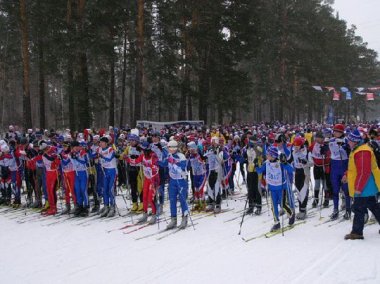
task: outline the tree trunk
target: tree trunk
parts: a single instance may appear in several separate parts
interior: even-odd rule
[[[114,63],[115,60],[114,56],[111,56],[110,69],[110,95],[109,114],[109,126],[115,126],[115,61]]]
[[[88,70],[87,63],[87,55],[83,51],[80,55],[79,73],[77,79],[80,87],[79,92],[78,103],[79,111],[78,109],[79,119],[79,131],[92,126],[91,125],[90,109],[89,90]]]
[[[137,62],[136,66],[135,89],[135,95],[134,114],[134,118],[132,124],[135,125],[137,120],[141,119],[142,100],[143,94],[143,73],[144,45],[144,0],[137,0],[138,8],[138,13],[136,30],[137,34]]]
[[[123,53],[123,61],[122,80],[122,86],[121,103],[120,118],[119,125],[121,128],[124,124],[124,120],[125,102],[125,95],[126,83],[127,55],[127,29],[128,25],[126,23],[125,25],[124,34]]]
[[[41,39],[39,39],[38,44],[38,54],[39,74],[39,119],[40,123],[39,127],[44,129],[46,128],[45,121],[45,82],[44,61],[44,50],[43,43]]]
[[[19,0],[20,8],[20,27],[22,47],[23,72],[23,124],[25,128],[32,128],[33,123],[32,122],[31,110],[30,89],[30,70],[29,47],[29,39],[27,19],[26,10],[26,5],[25,0]]]

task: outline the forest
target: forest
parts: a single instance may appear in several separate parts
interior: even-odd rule
[[[137,120],[171,121],[176,120],[203,120],[207,123],[248,123],[264,121],[280,121],[292,123],[324,121],[328,108],[333,107],[336,116],[347,121],[355,119],[358,115],[365,121],[367,111],[376,107],[380,98],[377,93],[374,101],[367,101],[364,96],[355,94],[354,88],[380,86],[380,68],[376,52],[368,48],[366,43],[356,32],[356,27],[347,25],[332,8],[333,1],[321,0],[132,0],[123,1],[113,0],[68,0],[64,1],[38,0],[0,0],[0,127],[13,124],[25,127],[82,129],[91,127],[122,126],[134,126]],[[343,87],[353,90],[352,100],[333,101],[330,91],[317,92],[312,85]]]

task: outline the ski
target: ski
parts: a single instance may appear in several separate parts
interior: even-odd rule
[[[128,229],[128,228],[137,226],[143,224],[141,223],[135,223],[133,224],[128,224],[122,227],[109,230],[105,231],[108,233],[109,233],[120,230]]]
[[[146,223],[130,231],[124,232],[122,233],[124,234],[129,234],[140,230],[153,224]]]
[[[269,238],[282,233],[282,229],[280,229],[273,232],[266,232],[252,237],[246,238],[242,237],[242,240],[246,242],[248,242],[257,239],[262,238],[264,237]],[[292,229],[296,226],[306,223],[305,219],[304,221],[298,222],[292,225],[288,225],[283,228],[284,232]]]
[[[141,237],[135,238],[135,240],[139,240],[151,237],[157,235],[159,235],[168,231],[169,231],[169,230],[165,228],[165,229],[160,230],[153,233],[148,234]]]
[[[157,238],[155,239],[157,240],[161,240],[168,237],[181,231],[183,231],[190,227],[191,227],[193,226],[189,225],[185,228],[178,228],[170,230],[168,230],[168,233],[164,235],[160,236]],[[198,224],[196,223],[194,223],[194,226]]]
[[[269,232],[265,234],[266,239],[267,238],[270,238],[279,234],[282,234],[282,232],[288,231],[294,228],[299,225],[306,223],[305,219],[304,221],[299,222],[292,225],[288,225],[281,229],[277,230],[273,232]]]
[[[343,218],[339,220],[338,221],[328,225],[328,227],[331,227],[337,225],[346,221],[350,221],[351,220],[347,220]]]

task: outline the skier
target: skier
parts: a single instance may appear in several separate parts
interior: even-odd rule
[[[0,188],[1,192],[1,195],[0,204],[10,205],[11,201],[12,190],[11,185],[11,175],[10,166],[13,159],[12,155],[9,152],[10,150],[8,145],[4,142],[1,146],[0,151],[1,149],[0,156],[1,180]]]
[[[88,216],[88,205],[89,205],[87,189],[88,175],[87,173],[88,157],[86,149],[87,144],[83,141],[81,145],[78,141],[73,141],[71,144],[72,149],[71,156],[76,174],[75,181],[75,193],[77,204],[77,206],[74,211],[74,216],[79,217],[79,216],[84,217]]]
[[[60,162],[58,156],[56,152],[56,147],[53,146],[43,145],[44,143],[40,146],[42,146],[44,152],[42,156],[42,160],[46,171],[46,183],[47,193],[49,204],[49,209],[44,213],[47,215],[55,215],[57,212],[56,202],[57,203],[56,187],[58,180],[58,172],[57,170]]]
[[[159,186],[159,175],[158,158],[152,150],[149,142],[146,141],[142,143],[141,147],[143,150],[143,154],[140,155],[137,162],[142,164],[142,168],[144,176],[143,185],[143,198],[144,196],[143,205],[143,215],[138,221],[139,223],[143,223],[147,221],[148,217],[148,207],[150,206],[152,210],[152,216],[148,223],[151,225],[155,223],[157,219],[156,214],[156,192]]]
[[[333,197],[334,207],[332,215],[329,217],[333,220],[336,220],[338,218],[339,214],[338,208],[339,204],[339,193],[341,188],[345,196],[345,205],[346,211],[344,215],[344,219],[350,219],[351,213],[351,200],[348,192],[348,188],[346,183],[342,183],[343,176],[347,169],[348,165],[348,158],[350,150],[348,145],[347,138],[344,137],[344,126],[341,124],[336,124],[333,129],[333,134],[334,138],[331,138],[329,144],[329,148],[331,152],[331,181],[333,192]]]
[[[190,166],[193,177],[192,181],[194,185],[194,210],[201,211],[205,209],[204,190],[204,187],[206,180],[207,173],[204,158],[200,155],[198,145],[194,142],[190,142],[187,144],[190,154],[189,156]]]
[[[267,159],[264,164],[260,167],[256,169],[258,173],[265,175],[268,187],[271,193],[273,215],[274,219],[274,224],[271,229],[272,232],[280,229],[281,225],[279,219],[279,215],[278,206],[280,206],[285,210],[288,215],[289,219],[289,225],[293,225],[295,220],[294,204],[294,200],[291,199],[292,195],[290,194],[285,194],[285,192],[291,191],[289,180],[291,179],[293,172],[292,166],[287,163],[286,157],[282,156],[280,161],[279,158],[279,153],[277,148],[272,146],[267,151]]]
[[[101,164],[99,161],[99,141],[100,137],[99,135],[95,135],[94,134],[92,143],[90,147],[89,153],[90,159],[90,163],[95,166],[95,170],[96,174],[95,173],[96,181],[96,191],[95,189],[93,193],[94,199],[94,206],[91,211],[91,213],[96,213],[99,211],[100,207],[100,200],[103,196],[104,176],[102,169]]]
[[[295,187],[298,192],[299,212],[296,216],[297,219],[304,220],[306,217],[307,211],[306,213],[309,192],[310,174],[310,168],[313,164],[312,158],[309,154],[308,150],[305,144],[307,144],[305,140],[301,137],[296,137],[293,142],[292,161],[292,165],[295,170]]]
[[[139,145],[140,139],[138,135],[138,130],[136,129],[130,134],[128,138],[130,142],[130,144],[125,150],[122,155],[124,159],[126,159],[128,166],[128,176],[131,189],[132,202],[133,204],[131,210],[132,212],[143,211],[143,195],[141,187],[141,180],[140,182],[141,177],[140,172],[141,164],[137,162],[137,158],[142,154],[141,149]],[[140,201],[140,204],[137,202]]]
[[[159,209],[158,207],[159,213],[159,214],[163,214],[163,209],[165,193],[165,181],[167,180],[168,176],[168,167],[167,160],[168,152],[165,146],[166,142],[165,140],[160,140],[160,133],[158,132],[154,132],[152,136],[152,141],[151,148],[152,150],[156,155],[158,159],[159,173],[159,179],[160,183],[158,195]]]
[[[261,194],[259,190],[259,175],[255,169],[261,166],[263,161],[261,155],[262,150],[260,146],[255,145],[255,142],[257,142],[253,136],[249,140],[247,149],[244,153],[247,161],[247,180],[248,202],[249,206],[245,214],[250,214],[254,213],[257,215],[261,215],[262,205],[262,198]],[[255,206],[256,210],[254,211]]]
[[[60,153],[62,169],[63,176],[63,180],[65,187],[65,200],[66,204],[64,209],[61,214],[68,214],[71,212],[70,197],[71,196],[74,205],[78,204],[77,203],[76,201],[75,190],[75,179],[76,173],[74,169],[74,165],[71,159],[71,154],[70,143],[66,141],[66,142],[63,143],[63,151]]]
[[[379,205],[376,201],[376,196],[380,190],[380,171],[377,165],[376,158],[371,147],[368,144],[364,143],[358,130],[355,130],[348,135],[348,143],[352,151],[349,157],[348,168],[347,174],[343,176],[342,181],[348,183],[348,186],[350,195],[354,200],[353,208],[354,216],[352,229],[351,233],[345,236],[345,240],[352,239],[350,240],[363,239],[364,217],[368,209],[372,212],[379,224],[380,224],[380,209]]]
[[[114,190],[116,185],[117,171],[117,164],[115,153],[113,147],[109,146],[110,140],[108,137],[101,137],[100,139],[98,153],[99,159],[100,157],[101,170],[103,174],[103,197],[104,207],[100,211],[100,217],[114,217],[116,212]]]
[[[312,205],[313,208],[316,208],[319,202],[319,197],[321,185],[324,192],[324,196],[323,207],[327,208],[329,205],[329,199],[331,199],[332,191],[331,187],[330,174],[330,158],[331,154],[328,145],[329,139],[327,136],[325,139],[323,132],[320,131],[316,133],[314,141],[309,148],[309,150],[313,159],[314,166],[313,170],[314,182],[314,199]]]
[[[221,189],[223,177],[224,176],[223,171],[224,162],[223,159],[223,151],[219,146],[219,139],[214,136],[211,140],[211,147],[206,151],[205,156],[207,158],[208,174],[208,195],[207,206],[206,211],[213,211],[216,213],[220,213],[221,199]]]
[[[188,208],[187,201],[188,187],[186,171],[186,159],[184,155],[178,151],[178,142],[174,140],[170,140],[168,144],[169,156],[168,154],[169,177],[169,194],[171,217],[171,221],[168,225],[166,229],[174,229],[177,225],[177,200],[178,198],[181,205],[182,215],[182,219],[179,228],[183,229],[187,226],[188,218]]]

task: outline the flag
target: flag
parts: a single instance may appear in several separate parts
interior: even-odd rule
[[[376,91],[380,90],[380,87],[372,87],[367,89],[370,91]]]
[[[366,97],[367,101],[373,101],[374,99],[374,93],[366,93]]]
[[[340,88],[343,93],[345,93],[349,91],[348,88],[344,87],[342,87]]]
[[[334,120],[334,110],[332,106],[333,105],[329,105],[327,112],[329,113],[327,113],[326,122],[328,124],[333,124]]]
[[[329,91],[334,91],[335,93],[335,88],[334,87],[330,87],[326,86],[325,88]]]
[[[344,94],[346,94],[346,100],[352,100],[352,96],[351,92],[348,91]]]
[[[359,88],[355,88],[359,91],[357,92],[361,92],[366,89],[363,87],[357,87]]]
[[[312,86],[315,90],[319,91],[323,91],[322,87],[320,86]]]
[[[334,90],[333,97],[333,101],[339,101],[340,99],[340,93],[339,93],[335,91]]]

